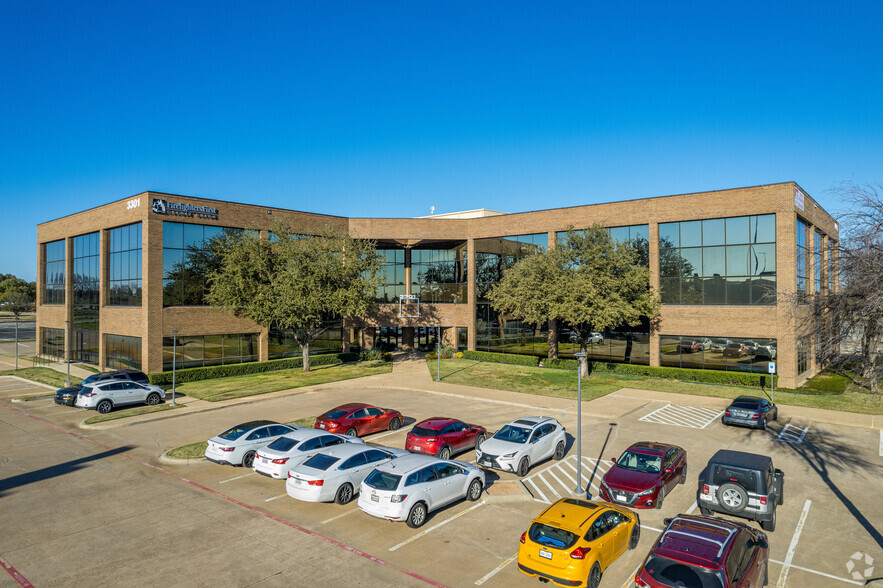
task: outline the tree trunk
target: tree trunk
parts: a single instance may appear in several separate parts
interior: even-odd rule
[[[551,319],[548,323],[548,357],[554,359],[559,359],[557,320]]]
[[[303,372],[310,372],[310,363],[309,346],[309,342],[301,345],[302,349],[303,359]]]

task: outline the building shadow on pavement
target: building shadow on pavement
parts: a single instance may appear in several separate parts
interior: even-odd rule
[[[124,446],[96,454],[33,471],[0,480],[0,497],[4,496],[9,490],[71,473],[83,468],[90,462],[106,458],[132,450],[135,446]]]

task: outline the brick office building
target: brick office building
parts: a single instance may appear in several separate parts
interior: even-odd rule
[[[354,342],[366,347],[407,348],[431,345],[438,328],[444,343],[463,348],[547,355],[551,340],[564,358],[575,350],[568,325],[528,325],[495,312],[484,297],[489,286],[525,251],[553,246],[568,228],[582,228],[596,222],[609,228],[613,237],[638,247],[651,271],[651,283],[664,298],[658,331],[646,325],[610,330],[590,350],[596,359],[646,364],[766,372],[770,361],[776,363],[782,387],[795,387],[817,371],[811,338],[797,332],[797,317],[808,309],[775,292],[810,294],[837,287],[833,250],[838,236],[837,222],[792,182],[779,184],[511,214],[481,210],[419,218],[347,218],[182,196],[148,192],[38,225],[38,351],[61,358],[69,338],[71,359],[105,368],[131,366],[153,373],[171,367],[174,335],[178,368],[296,356],[300,353],[290,334],[271,331],[204,304],[204,243],[224,229],[253,229],[265,236],[273,219],[281,217],[306,234],[327,224],[376,241],[386,258],[376,310],[366,318],[344,324],[330,320],[316,350],[336,351]],[[419,317],[415,311],[401,312],[400,297],[410,295],[420,299]]]

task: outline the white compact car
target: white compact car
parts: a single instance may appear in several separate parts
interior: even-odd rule
[[[239,465],[246,467],[252,467],[254,458],[258,450],[267,446],[283,435],[306,428],[293,425],[285,425],[269,421],[263,420],[248,422],[235,426],[208,440],[205,456],[208,460],[218,464]]]
[[[479,499],[485,483],[485,473],[475,465],[461,461],[443,460],[427,455],[409,455],[386,463],[375,468],[362,483],[358,503],[359,508],[367,514],[380,518],[395,521],[406,521],[409,527],[416,528],[424,524],[428,513],[465,497],[472,501]]]
[[[523,417],[507,424],[488,439],[484,441],[476,451],[477,465],[516,473],[520,476],[525,476],[533,465],[550,457],[560,459],[564,457],[566,448],[566,438],[565,429],[556,419],[548,417]]]
[[[287,494],[295,499],[311,502],[328,502],[333,501],[339,504],[346,504],[351,500],[365,478],[374,468],[400,456],[409,454],[406,450],[383,447],[373,447],[362,444],[344,443],[327,449],[313,456],[290,471],[286,486]]]
[[[290,470],[308,459],[325,448],[344,443],[351,443],[364,444],[363,440],[357,437],[331,433],[315,429],[301,429],[278,438],[266,447],[257,451],[253,464],[254,471],[272,478],[286,480]]]
[[[75,406],[83,408],[96,410],[100,413],[107,413],[115,407],[132,404],[142,404],[155,405],[165,398],[165,390],[155,385],[138,383],[127,379],[119,379],[107,381],[100,381],[85,385],[78,393]]]

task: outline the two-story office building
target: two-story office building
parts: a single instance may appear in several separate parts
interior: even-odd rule
[[[207,240],[226,229],[258,230],[265,238],[273,219],[282,217],[305,235],[328,224],[374,241],[386,257],[375,310],[367,317],[343,322],[331,320],[313,351],[337,351],[355,343],[364,347],[407,348],[430,345],[438,331],[444,343],[470,349],[547,355],[551,343],[564,358],[577,348],[567,324],[530,325],[496,312],[485,296],[504,270],[530,249],[553,247],[569,228],[578,229],[597,223],[609,228],[613,237],[637,247],[663,302],[658,330],[648,324],[605,331],[589,347],[593,358],[610,361],[765,373],[774,362],[783,387],[795,387],[818,370],[810,336],[800,332],[798,317],[807,310],[794,302],[796,293],[811,294],[837,288],[834,246],[838,238],[838,223],[793,182],[778,184],[510,214],[481,210],[419,218],[348,218],[169,194],[146,192],[38,225],[38,352],[64,359],[68,340],[70,358],[106,368],[129,366],[152,372],[171,369],[174,346],[177,368],[292,357],[301,354],[290,334],[273,331],[204,304]]]

